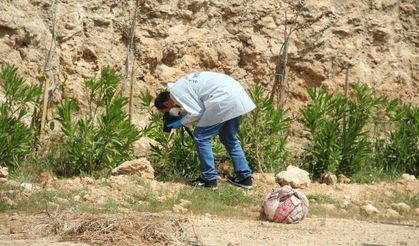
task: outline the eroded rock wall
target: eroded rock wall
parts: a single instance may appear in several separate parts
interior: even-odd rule
[[[274,80],[275,64],[284,39],[285,15],[292,21],[293,13],[291,7],[294,1],[254,0],[159,0],[147,0],[142,2],[137,22],[137,30],[135,38],[136,60],[137,67],[135,91],[163,89],[168,81],[173,81],[187,73],[199,70],[216,70],[232,75],[247,86],[255,83],[264,85],[269,90]],[[287,106],[294,112],[307,101],[306,87],[324,84],[334,90],[343,90],[345,78],[345,66],[350,65],[349,76],[350,81],[358,80],[373,87],[377,93],[410,102],[419,103],[419,31],[418,27],[419,5],[418,0],[369,0],[351,1],[329,0],[308,0],[296,21],[305,27],[296,29],[290,38],[289,55],[289,86]],[[82,81],[96,74],[102,66],[108,65],[123,73],[129,26],[129,16],[135,1],[103,0],[86,1],[80,0],[57,0],[56,11],[57,22],[55,28],[57,47],[51,61],[52,70],[68,75],[66,86],[69,94],[83,103],[85,97],[81,90]],[[17,65],[20,73],[31,83],[37,83],[38,68],[43,66],[52,38],[52,0],[0,0],[0,63],[8,62]],[[287,28],[293,24],[288,20]]]

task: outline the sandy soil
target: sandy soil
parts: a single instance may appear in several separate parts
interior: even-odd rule
[[[375,223],[363,221],[349,220],[343,219],[309,218],[298,224],[289,225],[258,221],[246,220],[224,220],[216,218],[201,218],[197,217],[196,222],[195,231],[203,245],[310,245],[419,245],[419,227],[412,225],[402,225]]]
[[[0,246],[44,245],[59,246],[82,245],[238,245],[359,245],[367,246],[380,245],[419,245],[419,214],[413,210],[408,217],[403,216],[398,219],[387,220],[380,217],[364,217],[360,215],[358,204],[364,204],[370,201],[382,211],[390,207],[391,200],[388,200],[394,192],[402,192],[406,194],[419,194],[419,181],[407,182],[382,183],[365,185],[361,184],[339,184],[335,186],[314,183],[303,190],[306,195],[320,195],[329,196],[340,202],[347,200],[351,200],[352,208],[340,209],[334,208],[323,213],[311,214],[299,224],[278,224],[261,220],[253,212],[248,218],[240,219],[225,218],[209,214],[201,215],[192,214],[189,210],[184,214],[178,214],[171,211],[157,214],[143,213],[136,213],[128,210],[110,214],[78,214],[71,212],[62,213],[59,217],[51,217],[46,214],[0,213]],[[273,175],[254,175],[255,188],[252,192],[266,193],[276,186]],[[110,190],[101,183],[97,182],[92,185],[94,193],[99,193],[104,190],[106,196],[122,194],[126,191],[120,189]],[[162,183],[153,181],[155,185],[153,189],[158,190],[165,186],[178,188],[180,184]],[[131,188],[129,179],[123,179],[122,187]],[[78,229],[69,234],[70,227]]]
[[[185,216],[186,220],[180,224],[182,231],[182,240],[172,242],[168,245],[247,245],[251,246],[258,245],[368,245],[419,245],[419,228],[417,224],[403,224],[377,223],[365,221],[329,218],[308,218],[299,224],[279,224],[252,219],[246,220],[220,218],[215,216],[207,215],[200,216]],[[7,246],[15,246],[32,245],[37,246],[46,245],[59,246],[82,245],[99,245],[94,243],[59,242],[59,237],[51,237],[37,238],[28,231],[9,235],[0,235],[0,245]],[[165,245],[165,243],[157,241],[153,243],[138,242],[138,245],[146,245],[150,244],[159,245]],[[116,241],[112,243],[104,243],[107,245],[123,245],[125,243]],[[142,215],[137,215],[139,219]],[[34,225],[38,223],[34,221]]]

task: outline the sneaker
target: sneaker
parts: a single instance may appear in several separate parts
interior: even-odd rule
[[[200,177],[199,178],[192,180],[188,181],[188,185],[196,187],[200,187],[211,188],[216,189],[217,187],[217,182],[216,178],[215,180],[206,181]]]
[[[252,177],[250,176],[244,179],[240,180],[239,178],[235,177],[233,177],[229,176],[228,178],[227,176],[227,181],[232,184],[239,187],[247,189],[251,189],[253,188],[252,183]]]

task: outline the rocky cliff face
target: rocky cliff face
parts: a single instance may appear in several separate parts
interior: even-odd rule
[[[136,52],[136,91],[163,88],[168,81],[172,81],[189,72],[200,70],[214,70],[230,74],[247,86],[255,83],[264,85],[269,91],[274,80],[275,64],[284,39],[285,15],[288,19],[287,28],[293,25],[292,0],[257,0],[144,0],[141,5],[137,21],[137,32],[134,40]],[[419,2],[415,0],[367,0],[351,1],[329,0],[307,0],[296,21],[301,27],[297,28],[291,37],[289,49],[289,85],[287,106],[294,111],[307,101],[306,88],[323,84],[334,90],[342,90],[345,79],[345,67],[349,66],[349,81],[358,80],[373,87],[379,95],[387,95],[408,102],[418,103],[419,99]],[[83,102],[84,96],[80,91],[82,81],[86,78],[95,75],[102,66],[108,65],[123,73],[129,28],[129,16],[135,1],[103,0],[86,1],[82,0],[57,0],[54,10],[53,0],[0,0],[0,63],[17,64],[20,73],[31,83],[36,83],[38,68],[43,66],[47,52],[51,44],[53,29],[53,12],[56,14],[56,48],[51,60],[51,69],[69,77],[66,84],[69,94]]]

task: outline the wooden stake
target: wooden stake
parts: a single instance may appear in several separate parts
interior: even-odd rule
[[[348,91],[348,87],[349,81],[348,83],[349,79],[349,70],[347,65],[346,69],[345,80],[344,93],[345,97],[347,97]]]
[[[135,66],[135,59],[133,59],[132,66],[131,76],[130,83],[129,103],[129,123],[132,124],[132,119],[133,101],[133,90]]]
[[[349,69],[347,65],[346,67],[345,82],[344,91],[344,95],[346,99],[347,99],[349,83]],[[342,139],[343,145],[345,140],[344,136],[346,135],[347,121],[347,114],[348,113],[344,112],[343,122],[342,123],[343,127],[342,132]]]
[[[120,90],[121,96],[124,95],[126,85],[128,80],[129,74],[130,59],[134,57],[134,50],[133,46],[134,44],[135,32],[136,22],[137,12],[139,8],[139,0],[136,0],[134,11],[130,25],[129,38],[127,46],[127,54],[125,64],[125,76],[123,82],[122,80],[121,92]]]
[[[40,136],[42,135],[42,131],[44,130],[46,119],[48,107],[48,96],[49,80],[50,79],[46,78],[44,86],[44,90],[43,105],[42,116],[41,121]]]

